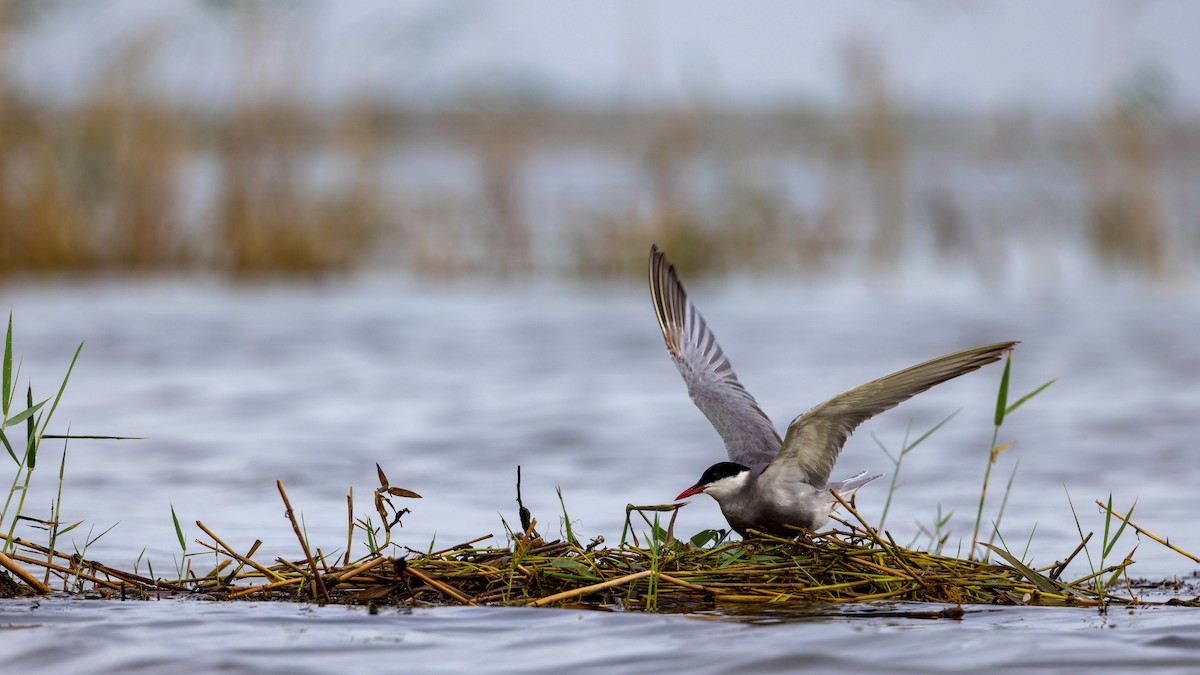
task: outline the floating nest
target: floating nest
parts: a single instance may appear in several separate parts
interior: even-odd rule
[[[261,541],[242,555],[198,521],[197,525],[211,540],[197,540],[211,557],[214,551],[221,560],[212,571],[200,576],[186,567],[176,580],[153,578],[117,569],[14,537],[0,564],[9,572],[0,576],[0,591],[11,596],[62,591],[103,598],[142,599],[184,594],[212,600],[242,599],[399,606],[475,605],[562,606],[641,611],[698,611],[759,605],[782,608],[804,605],[896,601],[940,604],[936,616],[958,616],[962,604],[1105,606],[1111,604],[1200,604],[1200,598],[1147,602],[1126,574],[1131,558],[1080,579],[1065,582],[1060,577],[1082,544],[1066,559],[1036,570],[1001,548],[989,546],[999,562],[968,560],[905,548],[864,523],[851,503],[839,500],[848,517],[834,516],[835,528],[821,533],[800,532],[792,539],[761,535],[733,542],[696,545],[678,540],[652,522],[653,541],[606,547],[599,536],[584,546],[568,530],[567,539],[548,542],[536,534],[536,520],[529,521],[523,532],[510,533],[509,547],[479,547],[490,535],[440,551],[421,552],[390,545],[391,528],[407,510],[392,507],[391,497],[417,496],[409,491],[388,486],[382,471],[374,505],[387,526],[373,528],[366,519],[350,523],[350,532],[367,529],[370,554],[355,561],[310,550],[296,523],[283,484],[278,486],[304,557],[264,564],[253,559]],[[645,507],[658,511],[678,507]]]

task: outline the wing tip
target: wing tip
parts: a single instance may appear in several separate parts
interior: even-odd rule
[[[655,242],[650,246],[649,271],[649,283],[652,303],[667,347],[673,354],[679,351],[679,333],[683,330],[686,319],[685,315],[686,295],[673,265]]]

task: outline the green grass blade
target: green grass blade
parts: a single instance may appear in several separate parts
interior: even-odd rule
[[[20,461],[17,456],[10,442],[1,428],[0,430],[0,442],[2,442],[6,450],[17,464],[20,465]]]
[[[1007,410],[1007,397],[1009,384],[1011,365],[1011,352],[1007,357],[998,394],[997,402],[994,421],[994,425],[999,428],[1002,424]]]
[[[75,529],[85,521],[77,521],[77,522],[66,527],[58,531],[56,535],[61,536],[70,532]]]
[[[1056,382],[1056,379],[1052,379],[1020,398],[1005,410],[1005,415],[1011,414],[1023,404],[1037,395]]]
[[[1028,559],[1029,552],[1038,524],[1035,520],[1035,522],[1028,538],[1027,539],[1026,545],[1022,555],[1022,559]]]
[[[32,417],[26,417],[26,429],[27,435],[25,463],[27,470],[32,470],[36,463],[36,459],[38,444],[35,431],[38,422],[43,417],[39,414],[36,420]],[[27,387],[27,406],[33,408],[33,402],[31,386]]]
[[[96,543],[100,539],[119,525],[120,521],[118,521],[94,537],[90,538],[85,545],[85,549]],[[91,533],[89,529],[89,538]]]
[[[178,540],[181,546],[181,550],[186,553],[186,541],[172,503],[170,507],[172,517]]]
[[[50,399],[46,399],[28,408],[23,411],[16,414],[4,421],[4,427],[12,426],[18,424],[37,412]]]
[[[570,519],[561,490],[561,486],[556,486],[556,492],[562,509],[565,534],[568,542],[573,546],[579,547],[579,543],[574,534]]]
[[[962,409],[953,412],[932,427],[910,444],[908,441],[911,423],[906,431],[902,446],[897,456],[893,457],[884,444],[872,433],[872,437],[880,448],[893,463],[893,469],[885,502],[877,529],[879,531],[883,531],[885,522],[890,509],[890,504],[898,485],[898,480],[902,461],[910,452],[955,417]]]
[[[1078,515],[1065,483],[1063,483],[1064,491],[1066,495],[1070,509],[1080,537],[1081,541],[1087,541],[1087,535],[1083,534],[1081,525],[1079,521]],[[1083,552],[1088,562],[1090,571],[1095,574],[1096,570],[1090,555],[1089,547],[1083,546]]]
[[[909,445],[906,445],[902,451],[903,454],[910,452],[949,422],[960,413],[962,409],[956,410],[932,427]]]
[[[1039,590],[1046,593],[1070,595],[1076,597],[1080,596],[1079,592],[1067,585],[1050,579],[1034,571],[1006,550],[980,541],[980,545],[990,549],[1003,559],[1016,570]]]
[[[42,439],[78,439],[101,440],[144,440],[143,437],[106,436],[102,435],[86,435],[64,434],[43,434]]]
[[[1110,528],[1112,517],[1112,492],[1109,493],[1105,517],[1103,539],[1103,547],[1101,557],[1101,568],[1104,568],[1104,561],[1111,549],[1109,537]]]
[[[1129,511],[1125,514],[1124,519],[1118,518],[1122,523],[1118,528],[1111,541],[1106,541],[1106,547],[1103,553],[1103,557],[1107,557],[1115,546],[1116,542],[1119,541],[1124,530],[1136,507],[1136,502],[1130,507]],[[1111,517],[1111,494],[1108,509]]]
[[[2,382],[2,406],[3,416],[7,416],[10,406],[13,392],[11,387],[12,375],[12,313],[10,309],[4,350],[2,369],[3,373]]]
[[[39,416],[37,425],[40,429],[40,433],[44,434],[65,390],[71,374],[83,347],[85,343],[81,342],[74,355],[48,413],[43,418]],[[30,436],[27,452],[26,466],[30,469],[34,468],[38,449],[40,442],[40,435],[35,435],[35,426],[32,422],[32,418],[26,418],[30,422],[28,431]],[[30,391],[29,398],[29,406],[32,407],[32,397]]]
[[[85,343],[81,342],[76,351],[65,375],[49,412],[47,415],[42,428],[45,432],[45,427],[49,422],[57,407],[65,390],[71,374],[83,347]]]

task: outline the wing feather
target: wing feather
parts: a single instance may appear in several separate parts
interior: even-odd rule
[[[849,435],[864,421],[938,384],[975,370],[1000,359],[1015,346],[1017,342],[1003,342],[968,349],[931,360],[848,390],[798,416],[791,422],[777,458],[764,473],[763,479],[797,479],[819,486],[827,482],[839,454]]]
[[[754,468],[767,466],[779,450],[782,442],[771,421],[737,379],[730,362],[701,315],[689,301],[673,266],[656,246],[651,247],[649,277],[652,301],[668,351],[682,376],[692,400],[712,424],[725,444],[730,460]]]

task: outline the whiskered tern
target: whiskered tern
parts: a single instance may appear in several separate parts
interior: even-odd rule
[[[677,500],[704,492],[716,500],[731,527],[745,537],[750,529],[782,536],[794,536],[797,528],[814,530],[827,520],[833,502],[828,490],[851,491],[882,475],[861,473],[844,480],[828,482],[838,456],[849,435],[864,421],[934,386],[999,360],[1018,343],[1011,341],[976,347],[939,357],[845,391],[793,419],[782,440],[771,421],[737,379],[729,361],[701,315],[689,300],[675,270],[657,246],[651,246],[649,276],[652,301],[668,351],[685,381],[690,397],[715,428],[726,447],[729,459],[710,466],[696,484],[680,493]]]

